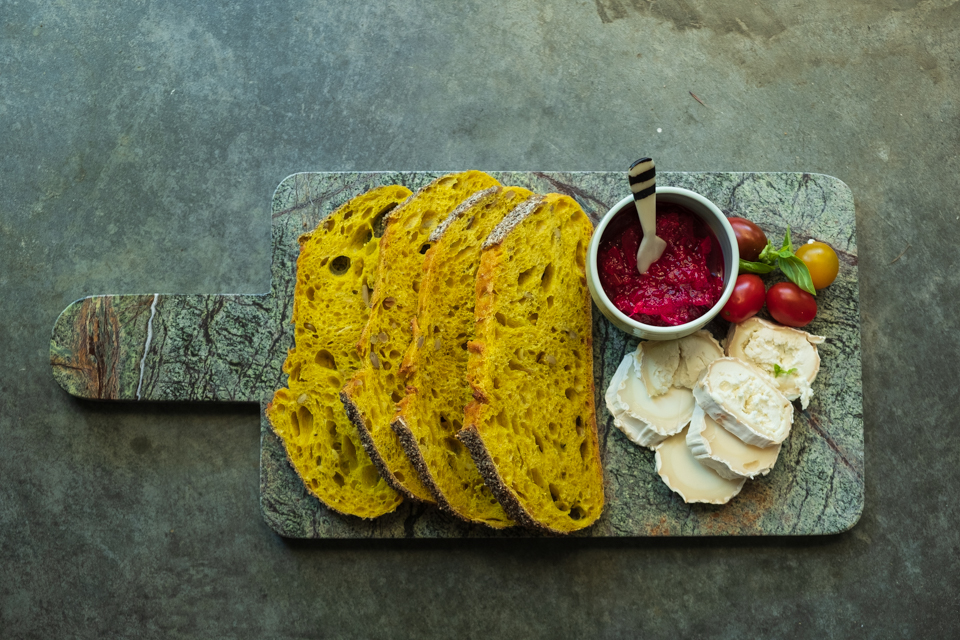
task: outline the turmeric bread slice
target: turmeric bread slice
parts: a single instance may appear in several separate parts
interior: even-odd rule
[[[467,382],[467,342],[474,339],[474,311],[476,295],[476,273],[479,265],[482,242],[509,211],[534,194],[523,188],[498,186],[479,192],[464,202],[429,237],[430,249],[425,255],[417,313],[413,326],[413,338],[400,368],[407,382],[406,395],[400,403],[398,413],[391,425],[422,480],[432,492],[441,508],[465,520],[502,528],[515,524],[507,515],[481,477],[470,454],[455,435],[463,427],[463,409],[471,399],[471,389]]]
[[[278,390],[265,411],[272,429],[281,439],[289,459],[310,492],[335,511],[370,519],[394,511],[403,498],[382,478],[363,447],[356,428],[348,418],[338,397],[341,386],[358,370],[361,361],[354,347],[369,317],[368,298],[374,280],[380,242],[378,227],[381,217],[406,199],[411,190],[395,185],[378,188],[354,198],[325,218],[312,233],[301,236],[294,299],[295,347],[289,350],[283,369],[288,375],[288,387]]]
[[[348,415],[357,427],[366,451],[386,480],[396,489],[409,498],[431,503],[435,501],[404,452],[396,433],[389,426],[405,393],[405,384],[400,371],[401,362],[412,336],[411,322],[416,313],[423,261],[431,233],[456,207],[474,193],[499,184],[493,177],[477,170],[441,176],[416,193],[389,214],[381,242],[370,317],[357,346],[362,361],[360,369],[341,390],[340,396]]]
[[[593,226],[577,203],[567,196],[552,194],[527,200],[511,212],[484,243],[476,283],[475,340],[469,343],[468,379],[476,399],[465,408],[465,428],[457,435],[470,451],[483,478],[509,516],[521,524],[554,533],[568,533],[587,527],[599,518],[604,505],[603,473],[599,454],[594,401],[591,304],[585,277],[585,256]]]

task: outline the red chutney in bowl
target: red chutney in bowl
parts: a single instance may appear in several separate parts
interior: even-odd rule
[[[657,205],[657,235],[667,242],[661,258],[642,275],[637,271],[636,256],[643,233],[635,206],[624,207],[605,229],[598,248],[597,258],[599,279],[607,296],[620,311],[635,321],[652,326],[676,326],[695,320],[707,312],[720,299],[723,289],[723,256],[718,240],[711,230],[699,217],[681,205],[660,201]]]

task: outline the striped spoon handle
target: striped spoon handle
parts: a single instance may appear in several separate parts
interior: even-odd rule
[[[641,158],[632,164],[628,173],[629,180],[639,216],[643,235],[637,254],[637,263],[638,271],[642,274],[646,273],[650,266],[659,259],[666,247],[666,242],[656,235],[656,200],[655,169],[654,161],[650,158]]]

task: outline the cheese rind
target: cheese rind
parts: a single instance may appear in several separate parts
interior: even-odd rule
[[[702,373],[692,392],[698,405],[720,425],[745,443],[759,447],[767,447],[781,443],[789,434],[793,418],[793,407],[789,400],[778,390],[770,377],[742,361],[735,358],[726,357],[713,361]]]
[[[746,478],[751,479],[768,474],[777,460],[782,445],[763,448],[748,445],[719,425],[697,405],[694,411],[685,441],[696,459],[702,464],[716,471],[721,477],[729,479]]]
[[[655,450],[656,470],[666,485],[687,503],[725,504],[740,492],[745,482],[745,478],[728,479],[720,476],[716,471],[704,465],[694,457],[686,442],[686,429],[660,443]]]
[[[666,392],[656,397],[651,397],[640,373],[643,349],[626,354],[610,384],[605,397],[616,426],[634,443],[652,448],[669,436],[677,433],[688,424],[693,412],[694,401],[692,391],[670,386]]]
[[[811,385],[819,371],[820,359],[816,345],[823,343],[825,338],[796,329],[775,324],[761,318],[753,317],[739,324],[731,325],[726,341],[726,355],[740,359],[754,366],[770,376],[776,385],[788,400],[800,399],[802,408],[806,409],[813,394]]]

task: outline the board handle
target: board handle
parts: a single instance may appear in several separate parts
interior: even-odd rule
[[[50,356],[53,375],[60,386],[70,394],[82,398],[109,400],[259,402],[265,392],[283,385],[281,368],[289,346],[293,346],[292,325],[272,294],[244,295],[173,295],[151,294],[92,296],[75,301],[62,312],[53,328]]]

